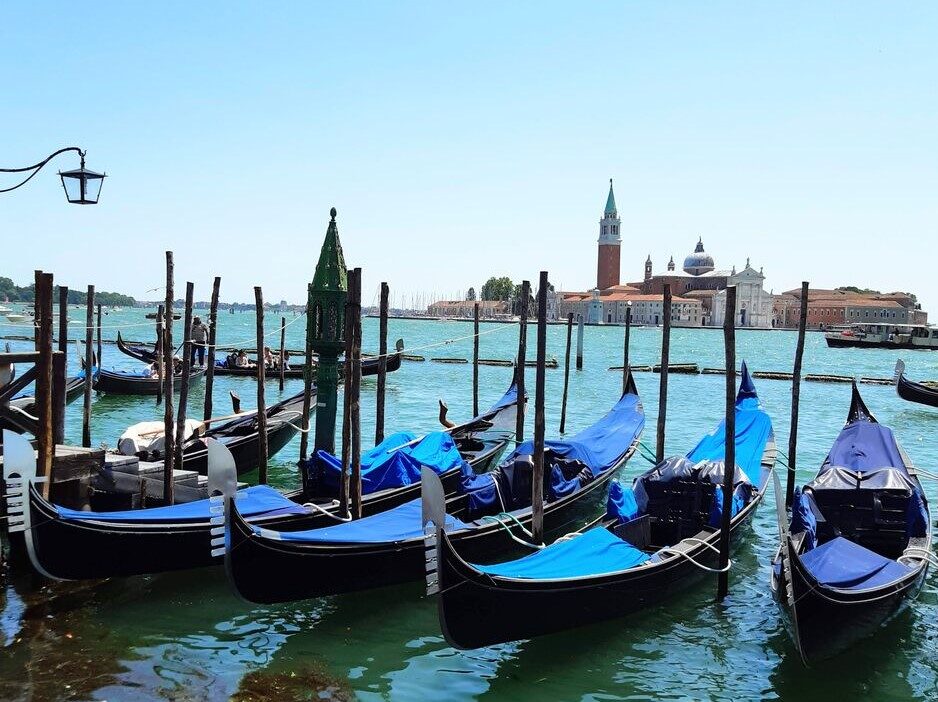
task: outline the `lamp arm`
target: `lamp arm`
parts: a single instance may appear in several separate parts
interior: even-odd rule
[[[80,155],[83,164],[85,152],[77,147],[66,147],[56,151],[40,162],[31,166],[11,169],[0,168],[0,173],[20,173],[32,171],[25,179],[16,185],[8,188],[0,189],[0,193],[5,193],[19,188],[27,183],[50,161],[55,157],[63,153],[74,151]]]

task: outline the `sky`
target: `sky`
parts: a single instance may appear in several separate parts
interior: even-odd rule
[[[55,171],[78,167],[76,157],[63,155],[22,189],[0,196],[0,274],[26,285],[37,268],[55,273],[55,282],[155,299],[162,295],[165,250],[175,251],[176,288],[193,280],[197,299],[208,299],[213,276],[221,275],[223,300],[253,301],[253,286],[262,285],[266,300],[304,300],[333,205],[348,265],[363,268],[363,304],[375,302],[381,280],[388,281],[396,303],[453,297],[495,275],[535,281],[541,269],[562,289],[583,290],[595,285],[598,224],[612,177],[623,231],[622,280],[640,280],[647,254],[661,272],[672,254],[679,265],[700,236],[719,267],[764,266],[767,288],[780,292],[808,280],[815,287],[846,285],[915,292],[926,309],[938,310],[938,286],[933,255],[938,233],[938,47],[938,4],[931,2],[629,2],[407,3],[23,2],[5,4],[0,25],[0,168],[33,164],[63,145],[87,149],[87,167],[108,173],[97,207],[67,205]]]

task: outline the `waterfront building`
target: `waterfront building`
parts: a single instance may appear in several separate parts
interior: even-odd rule
[[[427,312],[428,316],[455,318],[473,318],[475,301],[460,300],[456,301],[436,301],[427,306]],[[506,301],[479,301],[481,318],[510,317],[510,303]]]
[[[765,278],[761,269],[757,271],[751,267],[748,257],[743,271],[732,271],[727,280],[727,285],[735,285],[737,291],[735,317],[735,327],[742,328],[768,329],[773,328],[772,295],[766,292],[763,286]],[[712,315],[711,322],[712,326],[722,326],[726,315],[726,288],[713,295],[711,309]]]
[[[901,324],[927,324],[927,316],[912,294],[903,292],[879,293],[864,293],[842,289],[812,289],[808,293],[807,328],[822,329],[845,324],[878,322]],[[801,290],[797,288],[775,297],[773,309],[778,321],[778,326],[797,328],[800,311]]]

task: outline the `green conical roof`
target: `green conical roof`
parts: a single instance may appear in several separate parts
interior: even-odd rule
[[[610,186],[606,204],[604,214],[608,215],[612,214],[613,215],[617,214],[616,204],[614,196],[612,179],[610,179]]]
[[[339,239],[335,218],[337,213],[334,207],[330,213],[331,217],[315,271],[312,287],[314,292],[323,291],[348,292],[347,278],[347,273],[341,243]]]

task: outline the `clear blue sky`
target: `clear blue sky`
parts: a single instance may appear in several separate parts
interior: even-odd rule
[[[623,233],[623,280],[639,279],[648,252],[660,270],[672,253],[679,263],[700,235],[720,266],[762,265],[776,293],[807,279],[819,287],[853,283],[886,290],[911,289],[938,315],[938,280],[934,273],[938,202],[937,4],[933,3],[648,2],[640,3],[200,3],[185,2],[7,3],[0,23],[2,166],[26,165],[67,144],[88,149],[88,167],[109,172],[98,207],[67,206],[54,170],[77,166],[66,156],[20,191],[0,197],[1,274],[28,283],[35,267],[51,271],[62,284],[128,292],[142,298],[162,282],[163,250],[175,250],[178,289],[194,279],[198,298],[208,298],[212,275],[223,275],[223,299],[252,300],[252,285],[263,284],[266,300],[302,300],[334,204],[348,264],[363,267],[366,304],[382,279],[401,297],[420,291],[448,296],[495,275],[536,278],[542,268],[565,289],[585,289],[594,283],[597,229],[609,177],[614,177]]]

